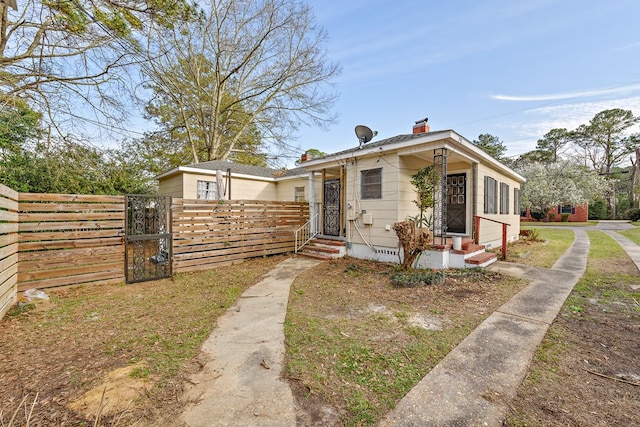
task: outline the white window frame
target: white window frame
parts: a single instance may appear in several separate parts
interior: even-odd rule
[[[382,199],[382,172],[383,168],[376,168],[374,169],[362,170],[360,177],[361,199]]]
[[[197,199],[208,200],[217,200],[218,198],[217,189],[217,185],[216,181],[212,181],[198,180],[197,183]]]

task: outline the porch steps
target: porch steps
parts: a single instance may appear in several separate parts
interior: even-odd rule
[[[490,252],[481,252],[477,254],[465,259],[464,261],[467,268],[473,268],[486,267],[491,264],[497,261],[497,254]]]
[[[472,240],[467,240],[462,242],[462,246],[461,250],[456,250],[450,249],[450,267],[457,268],[476,268],[485,267],[497,261],[497,254],[485,251],[485,245],[474,244],[476,243]]]
[[[303,247],[299,254],[312,258],[326,260],[340,258],[346,256],[346,241],[329,239],[318,237],[316,237]]]

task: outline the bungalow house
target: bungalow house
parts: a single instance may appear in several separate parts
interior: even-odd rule
[[[365,144],[317,159],[302,158],[301,167],[290,170],[278,170],[223,161],[213,161],[177,167],[156,177],[159,183],[159,193],[187,199],[229,199],[293,201],[309,202],[311,217],[306,235],[323,238],[320,243],[308,245],[325,254],[346,254],[353,257],[390,262],[399,261],[398,239],[392,228],[394,223],[416,216],[419,212],[415,202],[417,195],[410,181],[411,175],[421,168],[433,164],[440,183],[435,200],[435,207],[427,215],[431,216],[434,239],[432,249],[419,258],[417,267],[441,268],[470,266],[467,262],[470,257],[518,238],[520,227],[519,190],[524,178],[478,148],[454,130],[431,131],[425,120],[413,126],[413,132]],[[325,246],[337,245],[339,249]]]
[[[215,160],[184,166],[176,167],[157,176],[159,194],[188,199],[227,200],[258,200],[281,201],[309,201],[309,174],[307,170],[300,168],[281,170],[224,161]],[[317,184],[319,192],[320,180]]]
[[[469,264],[464,260],[477,249],[500,247],[503,243],[518,239],[520,226],[519,190],[524,178],[475,146],[464,137],[452,130],[430,131],[426,119],[413,126],[413,132],[365,144],[301,164],[309,173],[309,180],[321,181],[322,191],[310,193],[309,200],[312,214],[319,217],[318,235],[346,241],[346,253],[352,257],[398,262],[398,240],[392,228],[393,224],[419,214],[415,201],[417,196],[411,181],[411,175],[424,166],[433,165],[440,182],[431,214],[434,237],[433,249],[420,258],[418,266],[434,268],[463,267]],[[461,242],[472,242],[478,245],[461,247]]]

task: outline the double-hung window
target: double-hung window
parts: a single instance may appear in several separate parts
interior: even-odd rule
[[[217,186],[215,181],[209,181],[197,180],[197,199],[212,200],[217,200]]]
[[[361,199],[382,199],[382,168],[377,168],[375,169],[365,170],[361,171]]]

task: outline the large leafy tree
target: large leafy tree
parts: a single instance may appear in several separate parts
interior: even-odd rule
[[[496,136],[486,133],[484,134],[480,134],[477,140],[473,140],[473,144],[477,147],[481,149],[493,157],[498,160],[503,160],[503,156],[507,149],[503,142]]]
[[[634,116],[631,110],[615,109],[610,109],[598,113],[590,120],[589,124],[584,124],[580,126],[571,134],[573,142],[579,147],[579,154],[584,157],[584,161],[592,166],[594,170],[604,174],[610,174],[613,167],[621,162],[628,155],[633,152],[640,143],[640,132],[632,132],[632,128],[640,122],[640,117]]]
[[[571,160],[561,160],[554,163],[546,163],[536,162],[520,164],[518,171],[528,180],[521,186],[521,202],[522,206],[528,207],[532,210],[545,214],[551,207],[563,204],[579,204],[589,202],[602,195],[607,191],[608,185],[605,178],[599,175],[594,171]]]
[[[182,146],[174,152],[189,153],[192,162],[217,159],[222,160],[233,157],[235,153],[244,153],[245,157],[286,147],[286,141],[302,123],[326,125],[332,121],[330,110],[336,97],[329,84],[339,71],[337,66],[327,61],[323,46],[327,34],[318,27],[308,6],[296,0],[264,0],[252,1],[220,0],[211,2],[199,20],[178,25],[171,29],[153,27],[148,65],[143,69],[153,96],[146,111],[161,124],[165,140]]]
[[[171,26],[174,20],[188,18],[194,9],[183,0],[167,2],[163,0],[98,0],[80,1],[58,0],[26,0],[18,2],[18,11],[9,9],[7,2],[0,2],[0,104],[3,109],[11,98],[19,98],[32,109],[42,114],[44,120],[61,134],[66,134],[79,117],[94,120],[94,124],[118,124],[126,117],[124,112],[132,81],[126,71],[141,61],[140,50],[143,46],[141,29],[149,25]]]
[[[99,194],[147,193],[155,190],[150,176],[146,173],[138,160],[127,151],[115,149],[104,151],[92,147],[83,142],[69,139],[57,140],[50,138],[15,146],[10,150],[6,150],[0,154],[0,183],[20,192],[46,193]]]
[[[538,157],[541,161],[552,162],[557,162],[562,151],[566,147],[570,141],[571,133],[564,128],[555,128],[546,133],[542,138],[537,141],[536,152],[538,153]]]

